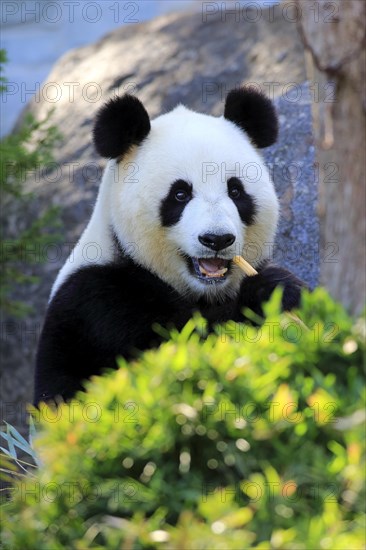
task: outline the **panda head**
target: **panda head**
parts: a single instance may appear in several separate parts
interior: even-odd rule
[[[117,238],[120,246],[136,263],[152,272],[182,294],[198,298],[205,297],[209,300],[222,300],[237,293],[244,274],[232,262],[234,255],[242,255],[255,267],[269,255],[269,247],[274,237],[278,216],[278,202],[270,176],[257,149],[271,145],[277,138],[277,119],[273,105],[268,98],[251,89],[241,88],[230,92],[227,97],[223,116],[215,117],[197,113],[181,106],[151,121],[143,105],[136,97],[127,95],[110,100],[98,113],[94,128],[94,142],[97,150],[102,156],[110,158],[102,184],[108,205],[108,224]]]

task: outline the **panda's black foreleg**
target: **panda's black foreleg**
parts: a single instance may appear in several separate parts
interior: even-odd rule
[[[301,291],[306,285],[299,279],[289,271],[275,265],[269,264],[259,270],[258,275],[245,278],[241,286],[239,302],[239,307],[242,309],[246,307],[250,309],[263,318],[263,304],[269,300],[271,295],[276,287],[280,287],[283,289],[282,302],[282,307],[285,312],[300,306],[301,298]]]
[[[36,374],[35,383],[34,406],[38,407],[41,402],[58,404],[62,401],[67,401],[75,395],[78,391],[83,390],[83,386],[78,378],[76,378],[65,372],[58,372],[56,376],[53,370],[48,373],[39,369]]]

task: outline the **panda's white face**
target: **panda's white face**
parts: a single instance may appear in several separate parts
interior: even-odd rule
[[[135,147],[118,163],[110,161],[110,176],[113,180],[110,201],[113,228],[121,245],[136,262],[156,274],[180,293],[220,300],[237,293],[244,274],[231,262],[234,256],[240,254],[255,267],[268,255],[269,243],[273,241],[278,217],[278,203],[270,176],[260,156],[242,130],[228,120],[199,114],[180,106],[173,111],[152,121],[150,133],[140,146]]]

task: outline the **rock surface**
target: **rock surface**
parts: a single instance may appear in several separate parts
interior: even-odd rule
[[[8,422],[19,427],[25,426],[25,403],[32,401],[34,355],[51,287],[57,273],[86,224],[93,208],[103,164],[92,148],[91,131],[93,116],[103,101],[117,93],[137,93],[152,117],[169,110],[180,102],[198,111],[219,115],[223,112],[225,95],[228,90],[243,83],[254,83],[270,96],[273,91],[280,118],[280,141],[266,151],[265,156],[273,173],[282,208],[282,216],[274,258],[281,264],[287,266],[313,287],[318,278],[318,228],[315,207],[317,186],[314,171],[314,154],[311,131],[310,98],[305,82],[303,51],[295,27],[276,5],[275,11],[262,9],[258,19],[258,10],[252,18],[247,10],[238,17],[222,12],[211,14],[175,14],[158,18],[150,22],[117,29],[95,44],[71,51],[60,59],[44,84],[42,93],[27,106],[38,117],[43,117],[53,107],[53,122],[63,133],[63,142],[55,152],[56,170],[41,170],[40,177],[28,177],[27,186],[37,195],[29,212],[17,216],[17,227],[26,226],[27,220],[51,204],[61,206],[64,229],[64,242],[47,251],[49,262],[32,266],[32,273],[40,275],[40,282],[19,292],[18,298],[27,301],[35,312],[23,321],[2,320],[2,361],[4,374],[2,384],[3,415]]]

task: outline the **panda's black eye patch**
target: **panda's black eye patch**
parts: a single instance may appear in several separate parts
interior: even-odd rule
[[[168,193],[161,203],[160,208],[160,216],[162,225],[167,227],[177,224],[185,207],[192,198],[192,185],[182,179],[178,179],[172,184]]]
[[[238,210],[241,220],[247,225],[251,225],[254,221],[255,216],[256,212],[256,207],[254,198],[246,192],[243,183],[237,177],[231,177],[227,182],[227,188],[229,197],[232,199]]]

